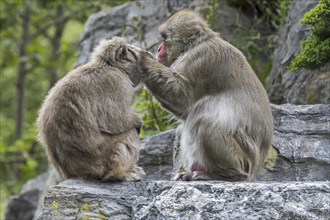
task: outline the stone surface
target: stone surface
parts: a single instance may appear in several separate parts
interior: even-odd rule
[[[24,186],[20,194],[10,197],[10,198],[8,202],[5,214],[5,219],[8,220],[16,220],[20,219],[25,220],[32,220],[34,216],[35,210],[36,210],[39,198],[39,194],[42,187],[47,178],[47,173],[41,175],[34,179],[28,181]]]
[[[171,14],[183,8],[188,8],[197,11],[203,16],[209,15],[210,5],[215,2],[208,0],[167,0],[161,1],[147,0],[135,1],[113,8],[114,9],[99,12],[90,16],[87,22],[79,43],[79,56],[77,66],[87,62],[92,51],[101,39],[108,39],[114,36],[122,36],[131,44],[155,52],[161,40],[158,30],[160,24],[164,23]],[[262,47],[259,57],[254,57],[256,64],[255,68],[259,68],[269,60],[269,56],[273,53],[273,49],[266,49],[269,42],[268,37],[275,32],[267,25],[259,20],[258,17],[251,14],[246,14],[245,11],[229,6],[226,1],[219,1],[214,13],[213,18],[208,20],[210,24],[215,31],[219,32],[221,37],[234,45],[247,55],[247,42],[252,40],[249,36],[253,36],[259,33],[259,37],[253,40],[257,47]]]
[[[283,105],[272,105],[275,128],[273,145],[276,150],[278,155],[274,168],[261,171],[257,177],[257,181],[268,181],[271,187],[271,181],[323,181],[330,180],[330,105],[308,105],[300,106],[289,104]],[[172,155],[175,130],[170,130],[146,139],[142,141],[140,156],[139,165],[143,167],[147,174],[145,181],[158,180],[170,180],[172,169]],[[40,187],[40,183],[32,184],[28,183],[21,195],[14,197],[6,211],[11,214],[9,219],[16,219],[13,217],[20,213],[29,216],[31,216],[37,204],[39,192],[42,199],[45,194],[45,191],[59,179],[54,172],[47,180],[46,185]],[[120,184],[109,184],[116,187],[121,187]],[[27,200],[25,198],[37,198],[37,199]],[[214,182],[203,182],[206,184],[211,184]],[[142,210],[139,215],[144,215]],[[21,219],[32,219],[30,218],[19,218]],[[39,204],[43,202],[41,198]],[[28,192],[28,197],[25,196]],[[30,187],[33,185],[37,187]],[[128,188],[127,191],[132,190]]]
[[[45,199],[45,207],[39,216],[39,220],[58,219],[66,220],[71,219],[188,219],[288,219],[326,219],[330,217],[330,182],[287,182],[281,183],[277,182],[265,183],[232,183],[216,181],[210,182],[182,182],[160,181],[113,183],[88,182],[75,180],[69,180],[51,188]]]
[[[77,65],[83,64],[87,62],[92,51],[101,39],[109,39],[115,36],[122,36],[130,43],[135,45],[155,52],[160,41],[160,37],[158,33],[158,28],[161,23],[165,22],[169,15],[175,11],[188,7],[193,8],[197,10],[201,10],[208,7],[208,1],[192,0],[179,0],[163,1],[145,0],[143,1],[135,1],[113,8],[110,10],[102,11],[90,16],[85,27],[85,29],[81,37],[79,45],[79,57]]]
[[[310,34],[310,26],[303,25],[299,22],[303,17],[305,13],[309,11],[317,5],[319,1],[317,0],[310,0],[306,1],[297,0],[292,1],[292,5],[284,26],[279,33],[277,45],[274,54],[273,68],[270,74],[270,83],[269,94],[271,102],[277,104],[287,103],[300,104],[314,104],[319,103],[330,104],[330,63],[319,70],[313,71],[302,69],[294,73],[291,72],[287,69],[292,59],[296,57],[300,52],[302,43]]]
[[[273,146],[277,150],[278,156],[275,167],[271,170],[267,170],[267,172],[259,175],[258,179],[265,181],[311,181],[330,180],[330,105],[321,104],[317,105],[303,105],[301,106],[289,104],[283,105],[272,105],[272,110],[274,118],[274,125],[275,129],[274,134]]]
[[[143,168],[147,175],[146,175],[145,179],[150,180],[170,180],[173,165],[172,164],[172,154],[173,144],[175,136],[175,130],[173,129],[145,139],[142,142],[140,153],[139,164]]]
[[[49,187],[59,183],[60,182],[60,178],[58,173],[52,165],[47,172],[33,179],[32,179],[25,183],[19,195],[17,195],[10,197],[6,208],[5,217],[6,220],[31,220],[36,218],[35,213],[40,212],[43,205],[43,199],[47,192]]]

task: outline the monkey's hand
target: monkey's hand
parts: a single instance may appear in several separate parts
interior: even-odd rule
[[[143,121],[139,115],[135,114],[133,114],[132,119],[132,123],[134,128],[137,130],[138,134],[140,133],[142,125],[143,125]]]
[[[154,65],[156,64],[157,65],[159,64],[155,59],[151,53],[145,50],[140,50],[139,52],[139,56],[140,58],[138,62],[138,72],[140,73],[143,83],[148,77],[150,68]]]

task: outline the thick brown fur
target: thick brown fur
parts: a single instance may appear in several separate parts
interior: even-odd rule
[[[167,67],[144,55],[140,65],[141,72],[145,72],[144,81],[147,87],[165,108],[183,121],[178,131],[181,135],[180,145],[180,161],[186,172],[180,173],[173,179],[194,180],[219,179],[232,181],[247,180],[253,180],[258,170],[263,166],[267,153],[272,142],[273,130],[272,114],[269,101],[265,90],[244,56],[239,50],[219,37],[217,33],[211,30],[205,21],[197,14],[188,10],[183,10],[171,16],[165,24],[160,27],[160,33],[163,37],[164,48],[160,47],[159,51],[166,48],[167,59],[164,63]]]
[[[137,85],[140,80],[136,71],[139,58],[139,54],[126,43],[123,38],[115,37],[110,40],[103,40],[94,50],[90,62],[73,70],[60,80],[49,92],[40,110],[38,120],[39,139],[45,148],[49,158],[64,179],[70,178],[99,179],[106,181],[127,181],[140,180],[144,173],[142,169],[136,165],[139,156],[140,142],[137,130],[141,127],[142,123],[140,117],[131,111],[130,106],[133,95],[133,87]]]

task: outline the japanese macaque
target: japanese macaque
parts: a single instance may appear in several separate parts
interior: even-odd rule
[[[103,40],[95,49],[91,56],[90,62],[73,70],[60,80],[49,92],[40,110],[38,120],[38,126],[40,141],[45,147],[49,159],[54,165],[64,179],[70,178],[99,179],[103,181],[129,181],[140,180],[145,174],[141,168],[136,165],[139,155],[140,143],[138,132],[142,124],[140,117],[132,112],[130,106],[133,95],[133,89],[140,81],[137,66],[140,56],[136,48],[127,44],[123,38],[115,37],[110,40]]]
[[[219,37],[198,14],[188,10],[178,12],[170,17],[167,22],[160,27],[160,34],[163,40],[158,49],[157,62],[149,57],[145,52],[141,52],[142,58],[140,62],[140,69],[145,75],[143,80],[150,91],[166,109],[183,121],[177,131],[181,137],[180,142],[180,161],[184,169],[175,176],[174,180],[207,180],[212,179],[234,181],[253,180],[257,172],[263,165],[268,151],[272,143],[273,129],[272,115],[269,101],[265,90],[244,56],[239,50]]]

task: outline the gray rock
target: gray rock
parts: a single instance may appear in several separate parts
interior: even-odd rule
[[[5,217],[6,220],[15,220],[19,219],[26,220],[32,220],[38,203],[39,198],[39,194],[42,187],[47,178],[47,173],[46,173],[39,176],[34,179],[30,180],[26,183],[25,184],[19,195],[11,196],[9,200],[6,208]]]
[[[283,105],[272,105],[272,110],[274,118],[274,122],[275,128],[273,146],[277,150],[278,156],[275,167],[271,170],[269,170],[258,177],[260,180],[277,181],[311,181],[330,180],[330,105],[318,104],[320,105],[304,105],[300,106],[289,104]]]
[[[92,51],[101,39],[108,39],[114,36],[122,36],[131,44],[156,52],[158,46],[161,40],[158,30],[160,24],[164,23],[170,15],[174,12],[184,8],[189,8],[198,12],[202,15],[208,15],[212,1],[208,0],[177,0],[163,1],[146,0],[131,2],[114,8],[110,10],[102,11],[90,16],[88,20],[80,40],[79,47],[79,56],[77,66],[81,65],[87,62]],[[257,35],[250,30],[258,31],[261,35],[260,38],[253,41],[257,47],[261,47],[265,48],[269,41],[268,37],[276,31],[257,20],[257,16],[248,15],[244,13],[238,8],[232,7],[225,1],[218,1],[219,5],[214,13],[213,17],[209,22],[214,30],[220,33],[221,37],[234,45],[248,55],[247,50],[247,41],[252,41],[246,36]],[[258,68],[267,62],[273,51],[272,49],[262,49],[259,57],[255,57],[257,65],[255,68]]]
[[[270,83],[269,94],[271,102],[277,104],[287,103],[300,104],[314,104],[319,103],[330,104],[330,63],[319,70],[313,71],[302,69],[294,73],[291,72],[287,69],[291,62],[300,52],[302,43],[310,34],[310,26],[302,25],[300,22],[306,12],[308,12],[318,4],[319,0],[308,0],[304,1],[298,0],[293,1],[293,2],[284,26],[279,33],[277,45],[274,55],[273,67],[270,76]]]
[[[60,178],[58,173],[53,166],[50,166],[47,172],[33,179],[32,179],[25,183],[19,195],[15,195],[10,197],[6,208],[5,215],[5,220],[29,220],[36,219],[35,212],[39,213],[43,205],[43,199],[47,192],[49,187],[59,183],[60,182]]]
[[[88,182],[75,180],[69,180],[51,188],[45,199],[45,207],[39,216],[39,220],[58,219],[182,219],[288,219],[326,219],[330,217],[330,182],[287,182],[281,183],[277,182],[265,183],[232,183],[216,181],[210,182],[180,182],[160,181],[113,183]]]
[[[273,145],[278,154],[276,165],[272,168],[259,173],[257,180],[262,181],[321,181],[330,180],[330,105],[312,105],[298,106],[289,104],[283,105],[272,105],[272,109],[274,117],[275,133]],[[150,183],[157,184],[151,180],[170,180],[172,169],[172,155],[175,130],[170,130],[146,139],[142,141],[142,145],[140,155],[139,165],[143,167],[147,174],[145,181],[151,181]],[[12,214],[25,213],[32,213],[35,209],[37,200],[34,199],[32,205],[26,202],[25,192],[32,192],[36,195],[47,190],[49,186],[56,183],[48,180],[46,185],[40,188],[39,183],[34,186],[38,187],[25,187],[25,189],[19,197],[15,197],[8,209]],[[114,187],[119,187],[117,193],[124,193],[119,191],[121,184],[109,184]],[[21,207],[23,211],[18,211],[16,207]],[[50,209],[48,203],[46,202],[46,209]],[[212,182],[204,182],[206,185],[214,183]],[[41,193],[41,198],[43,198],[44,193]],[[144,215],[142,210],[139,215]],[[29,182],[27,185],[34,185]],[[22,219],[32,219],[30,218],[19,218]],[[127,188],[128,192],[132,189]],[[57,179],[53,177],[49,179]],[[23,204],[22,208],[19,204]]]
[[[208,7],[208,1],[193,0],[189,1],[185,0],[157,1],[151,0],[145,0],[143,1],[135,1],[113,8],[110,10],[102,11],[90,16],[88,20],[84,31],[81,37],[79,45],[79,57],[77,65],[83,64],[87,62],[94,47],[103,39],[109,39],[115,36],[123,36],[130,43],[149,50],[155,51],[160,41],[160,37],[158,33],[158,28],[161,23],[165,22],[169,15],[175,11],[188,7],[197,9],[206,8]]]
[[[171,177],[171,173],[173,165],[172,160],[173,144],[175,136],[175,130],[168,130],[170,131],[163,132],[159,134],[143,140],[142,143],[140,153],[139,164],[144,170],[147,174],[145,178],[147,180],[169,180]]]

